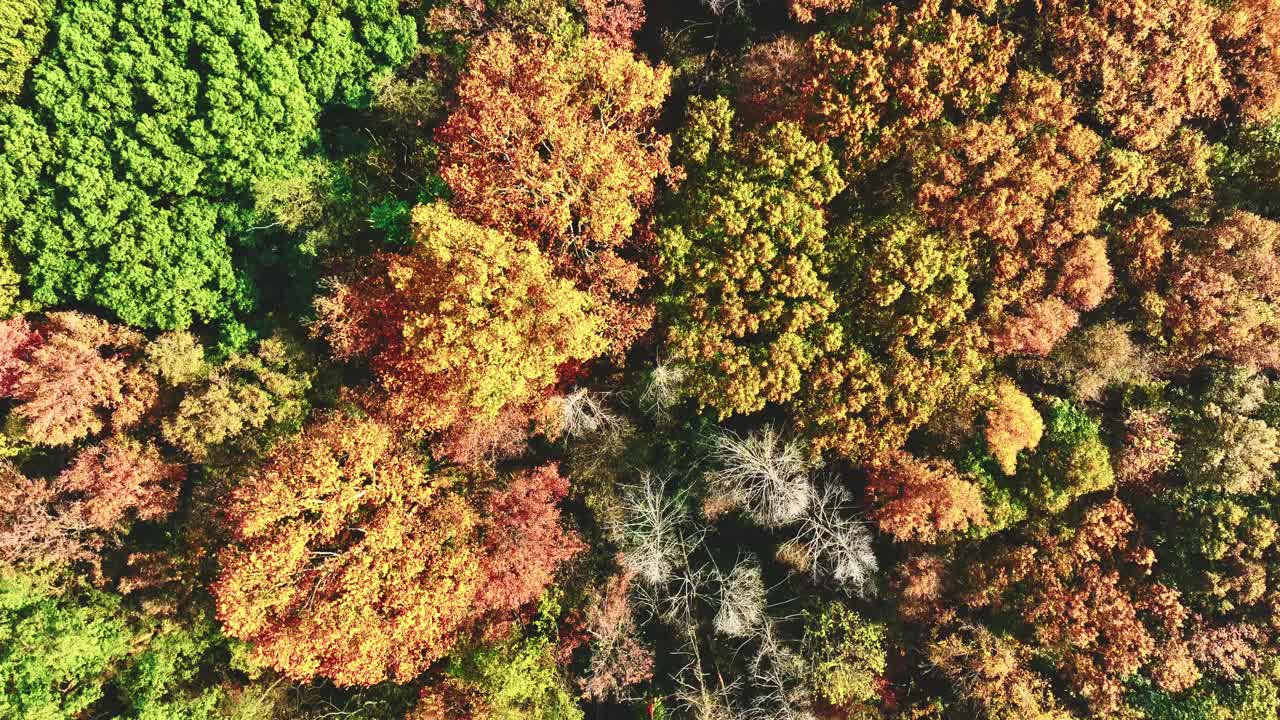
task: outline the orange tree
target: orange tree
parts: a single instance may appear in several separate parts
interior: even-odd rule
[[[412,213],[415,244],[406,255],[381,255],[364,276],[319,300],[320,326],[339,357],[369,357],[383,396],[382,409],[406,427],[419,432],[458,432],[462,426],[490,424],[505,412],[523,412],[526,422],[542,392],[555,382],[557,368],[568,361],[593,358],[604,349],[604,324],[589,295],[555,274],[552,262],[530,241],[456,217],[443,203],[417,207]]]
[[[442,148],[440,172],[452,191],[455,208],[466,218],[541,246],[560,277],[568,277],[591,292],[609,318],[609,337],[618,350],[648,325],[651,313],[631,301],[645,274],[631,239],[642,212],[652,201],[657,177],[666,171],[668,142],[651,128],[669,88],[669,70],[645,63],[626,49],[594,36],[562,47],[542,36],[494,31],[471,49],[467,69],[458,83],[456,107],[435,134]]]

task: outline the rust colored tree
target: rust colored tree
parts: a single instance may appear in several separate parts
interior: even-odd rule
[[[630,302],[645,276],[640,249],[631,241],[642,211],[652,201],[656,179],[667,170],[668,141],[651,130],[654,119],[669,90],[669,70],[648,65],[627,50],[594,36],[564,49],[540,38],[494,31],[470,51],[468,69],[458,83],[456,107],[435,135],[442,147],[440,172],[454,193],[454,205],[467,219],[514,234],[541,247],[559,274],[589,290],[609,319],[607,326],[613,345],[619,349],[649,325],[650,311]]]
[[[1150,578],[1156,555],[1141,543],[1133,514],[1120,500],[1112,499],[1088,509],[1077,527],[1037,532],[1031,544],[1006,548],[994,561],[974,565],[969,585],[972,589],[967,601],[973,606],[1006,612],[1031,633],[1042,657],[1049,658],[1071,687],[1081,694],[1095,713],[1111,714],[1121,707],[1127,679],[1144,668],[1168,691],[1177,692],[1193,685],[1201,674],[1192,661],[1184,630],[1189,613],[1174,590]]]
[[[515,610],[536,599],[551,582],[557,568],[586,548],[576,535],[563,529],[558,504],[570,487],[555,465],[547,465],[516,475],[506,488],[493,493],[486,502],[484,515],[482,575],[484,579],[476,599],[481,606],[500,611]]]
[[[1010,81],[1009,98],[994,119],[972,121],[939,132],[939,147],[923,146],[916,165],[920,181],[916,202],[933,225],[956,236],[976,239],[981,245],[980,254],[991,259],[991,289],[984,300],[985,323],[995,337],[996,348],[1008,353],[1046,354],[1078,321],[1077,311],[1093,309],[1101,302],[1113,278],[1104,243],[1095,237],[1104,203],[1100,188],[1102,173],[1096,158],[1103,144],[1100,136],[1074,120],[1079,111],[1069,93],[1054,79],[1023,72]]]
[[[20,402],[14,412],[26,425],[26,436],[35,443],[46,445],[64,445],[107,430],[118,431],[132,428],[155,403],[158,389],[155,377],[144,369],[141,362],[145,339],[142,334],[78,312],[59,312],[50,314],[38,328],[40,342],[28,342],[27,349],[19,354],[21,361],[11,393]]]
[[[1182,250],[1172,262],[1162,321],[1165,336],[1174,359],[1181,364],[1190,365],[1207,356],[1219,356],[1254,368],[1276,368],[1280,366],[1280,267],[1280,223],[1239,210],[1206,230],[1187,233]]]
[[[1055,71],[1086,97],[1094,114],[1116,136],[1142,152],[1153,149],[1169,138],[1186,120],[1215,118],[1228,88],[1221,58],[1212,33],[1218,10],[1204,0],[1157,0],[1143,4],[1096,2],[1088,0],[1053,0],[1043,3],[1042,22],[1051,48]]]
[[[220,620],[227,634],[252,643],[254,659],[298,680],[322,675],[341,685],[369,685],[390,679],[403,683],[420,674],[447,652],[475,614],[474,600],[482,577],[477,515],[450,487],[455,477],[428,475],[417,457],[400,442],[394,429],[374,421],[337,414],[323,417],[295,440],[279,445],[265,464],[235,492],[229,511],[236,543],[221,555],[221,574],[214,588]]]
[[[914,540],[925,543],[934,543],[946,534],[985,524],[986,516],[979,488],[959,475],[952,466],[944,461],[920,460],[904,452],[897,452],[879,461],[868,470],[868,498],[876,507],[868,516],[878,524],[881,531],[900,541]]]

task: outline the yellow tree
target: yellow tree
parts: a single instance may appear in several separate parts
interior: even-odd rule
[[[444,655],[477,612],[472,605],[481,579],[476,513],[451,488],[453,476],[429,476],[416,456],[401,444],[394,429],[374,421],[337,414],[324,417],[293,441],[279,445],[264,465],[235,492],[230,511],[236,543],[221,556],[221,575],[214,588],[220,617],[227,634],[253,643],[255,659],[299,680],[324,675],[340,685],[368,685],[389,679],[406,683]]]
[[[528,409],[555,382],[557,369],[567,361],[591,359],[604,350],[604,323],[587,292],[576,289],[571,281],[556,277],[552,263],[532,242],[456,217],[444,204],[416,207],[412,214],[414,245],[407,255],[381,255],[367,274],[319,301],[320,325],[339,357],[368,357],[376,373],[389,415],[416,432],[460,431],[465,426],[490,424],[506,412]]]
[[[539,244],[560,274],[592,292],[609,318],[609,336],[618,349],[649,324],[650,312],[630,302],[645,274],[631,239],[642,211],[651,203],[657,177],[667,170],[668,141],[651,129],[669,89],[669,69],[649,65],[615,43],[593,36],[564,48],[543,37],[496,31],[477,43],[469,55],[467,69],[458,83],[456,107],[435,135],[442,148],[440,173],[453,191],[456,210],[469,219]]]

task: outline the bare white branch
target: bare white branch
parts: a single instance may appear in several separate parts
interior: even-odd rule
[[[719,608],[712,623],[716,631],[731,637],[747,637],[764,622],[767,601],[764,581],[760,565],[755,558],[750,557],[738,561],[727,574],[720,578]]]
[[[878,570],[878,564],[871,546],[871,534],[864,524],[850,517],[850,500],[848,492],[836,481],[828,481],[802,523],[797,539],[799,546],[808,554],[807,563],[812,569],[815,579],[829,578],[848,592],[865,595],[872,591],[872,581]]]
[[[621,493],[621,518],[615,522],[615,532],[622,547],[624,563],[643,583],[656,586],[671,580],[677,567],[682,567],[692,547],[691,539],[684,529],[687,519],[682,496],[668,494],[666,480],[646,471],[642,475],[638,483],[624,487]]]
[[[561,402],[561,430],[565,435],[576,438],[599,433],[614,433],[621,425],[621,420],[605,403],[606,395],[599,393],[594,393],[585,388],[579,388],[563,398]]]
[[[720,468],[709,475],[708,480],[713,490],[723,494],[744,508],[755,521],[767,527],[777,527],[798,520],[813,502],[814,488],[810,475],[815,464],[804,447],[798,440],[784,441],[777,427],[771,425],[742,437],[732,432],[722,433],[713,440],[712,457]]]
[[[640,397],[640,405],[645,411],[661,414],[666,412],[680,401],[682,394],[682,387],[686,374],[685,367],[666,361],[659,360],[650,373],[648,381]]]

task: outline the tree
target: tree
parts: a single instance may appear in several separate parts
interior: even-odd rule
[[[850,497],[848,491],[834,482],[828,482],[822,488],[809,513],[801,522],[795,542],[806,557],[804,565],[810,569],[816,579],[830,579],[845,592],[869,595],[879,566],[871,546],[871,536],[866,526],[849,516]]]
[[[837,306],[826,277],[831,269],[824,246],[825,235],[823,206],[843,188],[829,150],[804,138],[797,126],[777,124],[758,136],[734,137],[733,113],[726,98],[693,102],[674,156],[689,174],[662,221],[658,239],[665,279],[671,289],[665,301],[673,321],[668,344],[671,353],[689,367],[685,385],[701,404],[714,407],[721,416],[758,411],[768,402],[786,402],[800,389],[803,374],[823,352],[836,348],[841,340],[839,330],[827,319]]]
[[[338,91],[350,96],[371,69],[399,63],[416,41],[413,19],[401,16],[392,1],[324,3],[290,0],[269,3],[260,16],[257,5],[238,0],[212,9],[201,3],[151,0],[124,8],[106,0],[77,0],[59,4],[51,22],[58,29],[31,72],[29,104],[0,106],[0,234],[25,264],[22,284],[39,307],[78,302],[105,308],[128,325],[175,329],[200,321],[225,323],[252,304],[251,275],[233,261],[233,246],[262,250],[251,232],[252,211],[241,200],[255,181],[285,172],[317,138],[316,116]],[[351,43],[356,25],[364,42]]]
[[[1274,392],[1271,382],[1262,376],[1241,368],[1226,366],[1214,368],[1204,393],[1198,400],[1196,412],[1185,420],[1184,450],[1179,460],[1181,472],[1193,486],[1225,493],[1251,495],[1277,486],[1273,467],[1280,461],[1280,432],[1265,421],[1265,407]]]
[[[716,612],[712,620],[712,626],[717,633],[730,638],[747,638],[753,636],[766,621],[767,592],[759,561],[753,555],[738,558],[727,573],[712,571],[719,589]]]
[[[1030,399],[1011,382],[1005,381],[996,386],[992,404],[986,414],[985,439],[990,452],[1007,476],[1016,473],[1018,453],[1024,450],[1033,449],[1039,444],[1044,430],[1044,423],[1032,404]]]
[[[810,681],[818,697],[833,706],[843,707],[855,702],[870,702],[877,698],[876,680],[886,671],[885,632],[883,627],[868,621],[842,603],[836,602],[825,605],[819,612],[805,613],[804,653],[810,665]]]
[[[634,47],[634,37],[640,30],[645,21],[646,13],[643,0],[579,0],[585,15],[585,23],[590,34],[606,41],[619,48],[630,49]]]
[[[144,521],[162,519],[174,511],[186,474],[185,466],[166,462],[154,445],[141,443],[126,436],[114,436],[101,445],[88,447],[77,454],[74,461],[56,478],[54,486],[66,499],[62,501],[69,505],[67,512],[72,513],[90,528],[118,532],[128,526],[130,520]]]
[[[275,438],[298,431],[310,406],[306,394],[311,385],[315,370],[296,343],[280,335],[260,341],[252,354],[236,354],[216,366],[205,367],[202,352],[187,344],[179,351],[189,353],[185,356],[174,355],[175,349],[161,343],[163,337],[147,346],[148,362],[166,382],[182,386],[181,397],[160,424],[163,439],[198,462],[210,463],[235,459],[237,451],[252,454],[265,450]]]
[[[1242,211],[1236,211],[1204,231],[1188,232],[1181,252],[1173,259],[1168,278],[1169,285],[1162,318],[1163,332],[1176,362],[1188,367],[1205,357],[1213,355],[1258,368],[1280,368],[1280,330],[1274,290],[1280,280],[1280,223]]]
[[[963,4],[929,0],[906,12],[892,4],[858,22],[813,36],[808,47],[810,74],[805,85],[807,100],[789,112],[803,115],[818,138],[835,140],[841,147],[842,169],[853,178],[909,147],[919,132],[950,117],[978,117],[995,98],[1008,80],[1009,66],[1016,45],[1013,35],[958,7]],[[848,2],[825,0],[794,0],[791,11],[803,22],[817,6],[838,8]]]
[[[220,619],[227,634],[254,643],[253,658],[299,680],[321,675],[341,685],[370,685],[390,678],[405,683],[445,655],[475,612],[474,601],[481,578],[481,552],[475,537],[478,515],[449,488],[456,480],[448,476],[429,476],[391,428],[371,420],[334,414],[322,417],[297,439],[278,445],[264,465],[235,492],[230,511],[237,543],[221,555],[221,574],[214,587]]]
[[[53,10],[53,3],[48,0],[17,0],[0,11],[0,101],[17,96],[25,84],[27,73],[36,60],[49,28],[49,20]]]
[[[1151,150],[1170,137],[1184,121],[1198,118],[1213,119],[1220,113],[1220,104],[1228,89],[1222,61],[1212,34],[1217,13],[1211,4],[1199,0],[1160,0],[1142,8],[1074,0],[1054,0],[1045,4],[1042,19],[1055,71],[1090,101],[1093,115],[1117,136],[1139,150]]]
[[[367,274],[317,302],[321,329],[339,358],[369,357],[385,400],[385,412],[415,432],[436,432],[497,419],[504,411],[528,407],[555,382],[557,369],[568,361],[590,359],[604,350],[603,323],[590,297],[567,280],[555,276],[552,262],[533,244],[459,218],[442,204],[418,206],[413,213],[415,243],[407,255],[381,255]]]
[[[1226,6],[1217,19],[1214,28],[1214,35],[1224,59],[1227,81],[1232,85],[1232,95],[1244,119],[1255,122],[1264,122],[1273,118],[1280,109],[1280,30],[1274,20],[1280,12],[1280,6],[1273,0],[1239,0]]]
[[[645,274],[635,257],[639,250],[630,241],[641,212],[652,201],[656,179],[667,170],[667,142],[650,128],[669,89],[669,70],[644,63],[627,50],[593,37],[559,48],[544,38],[496,31],[481,40],[469,55],[467,70],[459,81],[455,108],[435,134],[441,150],[440,173],[453,192],[454,206],[463,217],[539,245],[559,275],[587,288],[606,316],[611,345],[620,350],[649,325],[647,313],[632,300]]]
[[[827,251],[838,257],[832,276],[833,285],[836,278],[860,278],[858,283],[846,283],[837,294],[844,346],[816,362],[792,408],[793,421],[812,435],[817,449],[834,449],[856,461],[866,462],[901,448],[910,432],[930,421],[941,407],[962,408],[973,404],[968,397],[989,360],[989,343],[975,320],[975,299],[971,290],[977,263],[971,244],[931,231],[913,214],[891,214],[885,217],[861,218],[829,239]]]
[[[1100,437],[1101,425],[1080,407],[1066,400],[1054,400],[1048,409],[1044,435],[1036,454],[1022,469],[1018,478],[1020,489],[1024,492],[1029,505],[1054,513],[1062,511],[1078,497],[1111,487],[1115,480],[1108,449]]]
[[[1060,706],[1053,694],[1049,681],[1029,666],[1033,652],[1028,645],[980,626],[973,626],[946,633],[929,644],[928,658],[957,688],[961,697],[993,720],[1071,720],[1074,716]]]
[[[854,0],[790,0],[789,7],[792,17],[803,24],[815,21],[818,12],[831,13],[847,9],[855,5]]]
[[[1129,410],[1125,422],[1125,434],[1122,447],[1114,463],[1116,478],[1119,483],[1141,488],[1150,486],[1158,481],[1162,475],[1173,467],[1178,451],[1178,436],[1169,426],[1167,419],[1162,413],[1139,409]]]
[[[811,473],[815,463],[801,443],[793,439],[784,442],[776,426],[768,426],[745,437],[727,431],[714,437],[712,455],[718,467],[709,473],[708,480],[712,489],[723,496],[726,502],[742,507],[753,520],[767,527],[785,525],[799,519],[809,508],[815,496]]]
[[[1077,527],[1037,533],[1031,544],[1004,549],[994,561],[975,565],[969,581],[970,592],[966,602],[975,607],[999,610],[1033,636],[1041,654],[1086,701],[1093,713],[1114,713],[1122,703],[1125,679],[1148,667],[1158,683],[1172,691],[1183,690],[1196,682],[1200,674],[1190,659],[1183,630],[1189,614],[1176,591],[1150,578],[1155,555],[1141,543],[1132,512],[1119,500],[1112,499],[1087,509]]]
[[[0,683],[6,690],[0,697],[0,715],[43,720],[79,717],[103,696],[106,677],[115,665],[128,652],[131,634],[119,615],[119,600],[101,592],[87,590],[81,593],[58,593],[41,577],[6,567],[0,570]]]
[[[557,569],[586,548],[575,533],[565,531],[560,524],[560,512],[556,505],[568,491],[568,481],[561,476],[556,465],[547,465],[517,475],[504,490],[495,493],[486,500],[483,531],[482,581],[475,601],[479,607],[513,611],[538,598],[551,582]]]
[[[1081,328],[1057,346],[1051,356],[1047,374],[1070,389],[1073,397],[1080,401],[1098,401],[1108,388],[1141,383],[1150,377],[1150,363],[1144,351],[1132,338],[1128,326],[1119,322],[1108,320]]]
[[[1271,218],[1280,217],[1280,151],[1280,117],[1268,123],[1248,124],[1236,128],[1228,142],[1220,147],[1213,168],[1214,188],[1224,204],[1232,205]]]
[[[15,316],[0,323],[0,395],[11,398],[18,381],[23,377],[25,366],[24,362],[29,356],[29,352],[42,341],[40,334],[33,331],[29,322],[23,316]]]
[[[1077,311],[1095,308],[1111,284],[1111,271],[1104,244],[1094,236],[1104,204],[1100,190],[1102,174],[1097,159],[1103,139],[1075,120],[1079,111],[1070,94],[1053,78],[1021,72],[1011,80],[1008,100],[991,120],[974,120],[939,131],[936,141],[920,146],[916,161],[919,184],[915,203],[934,226],[956,236],[979,240],[978,256],[990,263],[990,290],[984,300],[984,325],[994,337],[995,347],[1003,353],[1045,354],[1078,322]]]
[[[261,5],[263,30],[297,62],[299,76],[308,93],[322,105],[335,103],[358,107],[367,106],[372,98],[371,79],[377,72],[395,68],[409,58],[417,46],[417,21],[412,15],[402,13],[397,3],[392,0],[322,2],[318,0],[268,0]]]
[[[868,470],[867,497],[876,507],[868,516],[879,524],[880,530],[900,541],[915,540],[926,543],[936,542],[945,534],[986,524],[986,516],[980,491],[975,485],[960,476],[951,465],[943,461],[922,461],[904,452],[898,452],[880,460]]]
[[[161,521],[176,509],[178,497],[186,477],[186,467],[166,461],[154,445],[123,436],[112,436],[102,444],[81,449],[69,466],[52,479],[26,477],[10,464],[0,471],[0,557],[10,562],[22,562],[33,568],[87,560],[95,571],[99,569],[97,554],[127,533],[135,521]]]
[[[582,720],[583,714],[572,695],[555,661],[554,650],[548,638],[534,634],[527,637],[514,637],[493,647],[479,648],[450,662],[450,673],[478,692],[486,708],[481,717],[497,720]]]
[[[585,615],[585,628],[590,637],[590,657],[589,666],[579,681],[584,696],[595,700],[618,699],[626,689],[652,677],[654,662],[653,652],[643,644],[639,638],[629,595],[634,574],[626,571],[607,580],[603,588],[593,591]]]
[[[156,402],[158,390],[156,379],[140,365],[145,340],[141,334],[77,312],[50,313],[39,327],[40,340],[18,354],[21,369],[10,393],[20,402],[13,413],[25,423],[25,435],[33,442],[44,445],[65,445],[91,435],[98,435],[108,428],[116,432],[129,429],[138,423]]]

